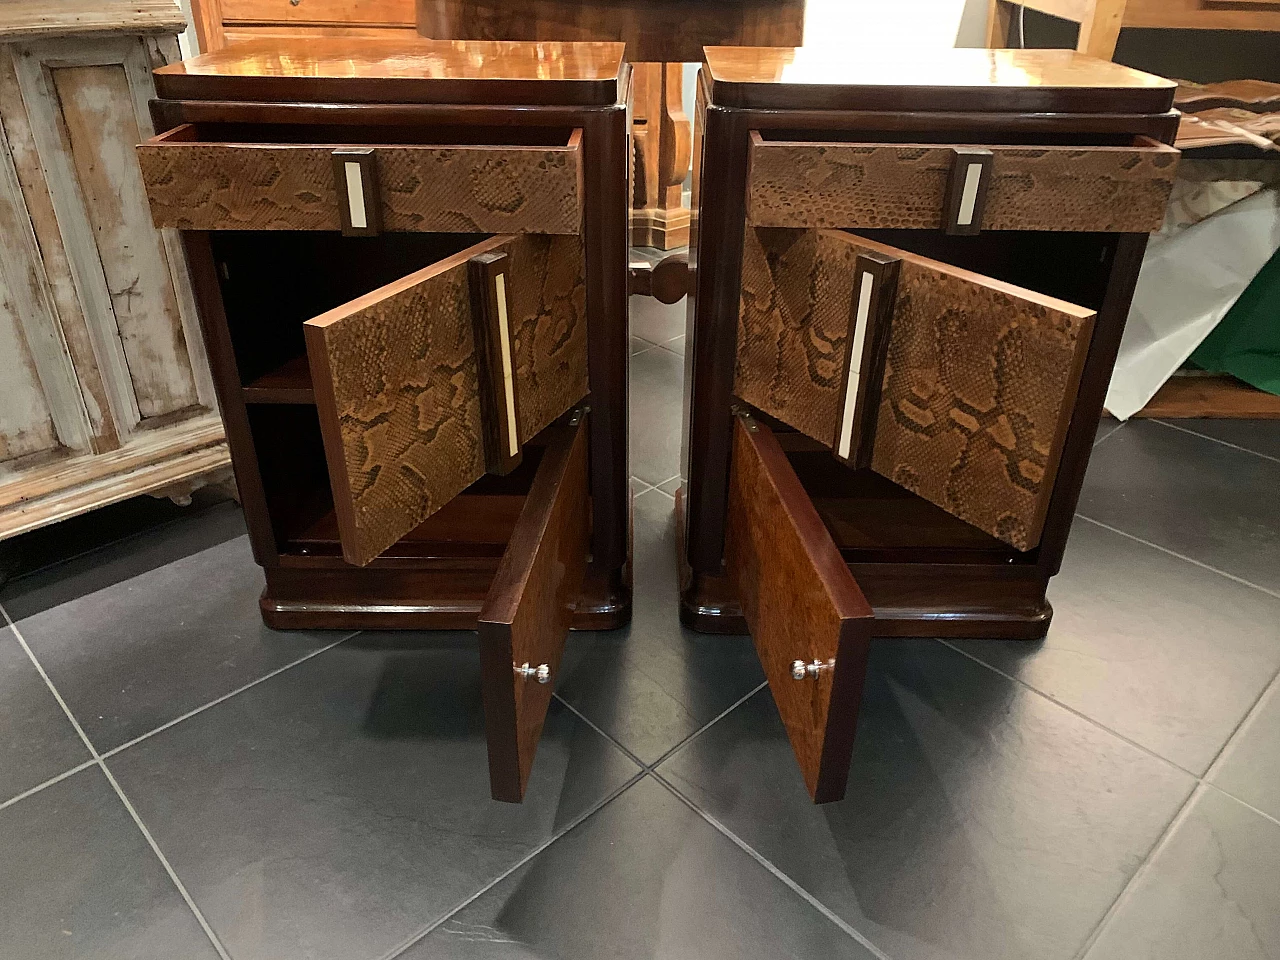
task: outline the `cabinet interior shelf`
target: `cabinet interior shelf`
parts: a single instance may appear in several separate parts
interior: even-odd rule
[[[307,356],[302,354],[292,358],[277,368],[257,378],[242,389],[245,403],[275,404],[315,404],[315,398]]]

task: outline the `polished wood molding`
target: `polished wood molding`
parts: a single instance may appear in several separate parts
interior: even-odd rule
[[[651,296],[665,304],[674,304],[692,291],[693,275],[689,265],[687,254],[680,253],[668,255],[656,263],[647,260],[633,259],[629,266],[629,292],[633,295]]]
[[[703,61],[712,99],[717,106],[769,110],[841,110],[1041,112],[1080,113],[1148,113],[1168,111],[1172,103],[1175,82],[1070,50],[930,49],[892,51],[884,56],[847,57],[819,48],[783,48],[707,47]]]
[[[231,45],[155,70],[156,89],[162,98],[298,102],[318,99],[334,103],[448,103],[601,106],[617,103],[623,78],[622,44],[609,42],[537,43],[477,41],[451,42],[420,38],[270,37]]]

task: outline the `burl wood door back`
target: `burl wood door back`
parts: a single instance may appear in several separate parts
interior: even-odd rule
[[[517,237],[495,237],[306,322],[305,335],[344,557],[353,564],[365,565],[482,476],[490,464],[511,461],[494,450],[496,418],[515,408],[515,447],[536,435],[588,393],[585,291],[580,238],[524,235]],[[502,341],[491,357],[484,350],[484,341],[495,324]],[[477,271],[472,262],[502,263],[501,270]],[[476,290],[477,278],[487,276],[493,289]]]
[[[844,232],[747,227],[734,392],[744,401],[832,448],[843,459],[871,469],[1021,551],[1038,545],[1093,326],[1094,311]],[[849,447],[849,423],[858,423],[860,434]],[[885,263],[897,266],[886,276]]]

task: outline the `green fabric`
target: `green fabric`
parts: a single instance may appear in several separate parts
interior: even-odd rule
[[[1190,364],[1215,373],[1228,373],[1257,388],[1280,396],[1280,251],[1276,252],[1242,294],[1223,319],[1193,353],[1189,359]]]

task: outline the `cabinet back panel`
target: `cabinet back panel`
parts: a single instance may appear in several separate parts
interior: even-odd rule
[[[211,239],[242,385],[305,353],[302,324],[307,320],[480,242],[482,234],[386,234],[374,237],[346,237],[334,232],[276,231],[244,232],[212,232]]]

